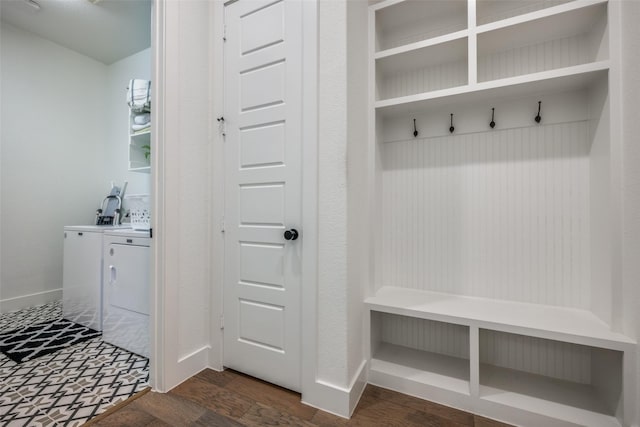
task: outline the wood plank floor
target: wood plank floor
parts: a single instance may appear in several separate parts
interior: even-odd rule
[[[321,426],[329,427],[340,426],[461,427],[466,426],[489,427],[504,427],[508,425],[468,413],[377,387],[368,385],[351,419],[347,420],[300,403],[300,395],[231,370],[220,371],[204,370],[166,394],[149,392],[113,412],[91,422],[91,427],[128,426],[136,427],[185,426]]]

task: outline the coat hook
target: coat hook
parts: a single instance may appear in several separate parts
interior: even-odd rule
[[[538,112],[536,118],[535,116],[535,120],[538,124],[539,123],[541,122],[541,117],[540,113],[541,109],[541,101],[539,101],[538,104]]]
[[[492,113],[491,122],[489,124],[491,128],[494,128],[496,124],[494,118],[494,116],[495,108],[492,108]]]
[[[414,117],[413,121],[414,125],[414,129],[413,136],[416,137],[418,136],[418,132],[416,126],[416,120]]]
[[[219,122],[224,122],[224,118],[225,117],[221,116],[215,119]]]
[[[450,127],[449,129],[450,133],[453,133],[455,129],[453,125],[453,113],[451,113],[450,116],[451,116],[450,121]]]

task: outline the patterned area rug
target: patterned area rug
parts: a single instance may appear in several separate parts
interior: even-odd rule
[[[64,319],[58,319],[53,321],[45,322],[30,326],[23,327],[13,331],[6,333],[0,335],[0,351],[17,363],[23,363],[85,341],[100,336],[100,332],[94,330],[77,324]]]

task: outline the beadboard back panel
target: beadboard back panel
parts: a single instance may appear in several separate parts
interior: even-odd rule
[[[396,286],[542,304],[586,308],[590,306],[589,130],[587,121],[574,122],[441,137],[410,140],[381,144],[381,173],[382,239],[380,251],[382,285]]]
[[[374,313],[380,317],[381,331],[380,337],[382,342],[398,345],[411,348],[460,358],[469,359],[469,329],[464,326],[385,313]]]
[[[517,1],[507,0],[479,0],[477,3],[477,17],[476,24],[480,25],[520,15],[555,6],[575,0],[521,0]]]
[[[468,69],[467,60],[447,63],[430,67],[394,73],[388,75],[381,78],[381,82],[378,86],[379,92],[379,99],[387,99],[443,89],[466,85],[468,82]]]
[[[515,48],[503,51],[482,54],[482,37],[479,38],[478,81],[482,82],[567,67],[582,64],[593,61],[594,54],[591,39],[582,35],[578,35],[557,40],[553,40],[522,47]]]
[[[480,362],[492,365],[574,382],[584,384],[591,384],[591,348],[586,346],[519,335],[486,330],[480,330]]]

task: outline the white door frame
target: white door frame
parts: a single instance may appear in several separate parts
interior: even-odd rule
[[[152,91],[154,98],[154,107],[152,111],[152,146],[155,154],[151,157],[151,195],[153,216],[152,225],[156,232],[150,242],[151,251],[150,264],[151,301],[150,308],[150,318],[149,383],[154,390],[165,391],[166,367],[164,349],[164,320],[168,314],[164,311],[165,303],[165,284],[163,267],[165,256],[165,250],[163,233],[157,232],[164,229],[164,208],[165,204],[163,187],[164,173],[164,158],[165,136],[164,127],[166,110],[165,99],[165,54],[165,23],[166,7],[165,0],[152,0],[151,46],[152,56]]]
[[[177,303],[177,284],[166,282],[164,268],[167,250],[163,231],[171,225],[165,223],[166,202],[164,195],[165,159],[164,155],[165,141],[164,119],[170,106],[165,105],[165,77],[167,70],[164,53],[167,44],[173,41],[165,39],[166,0],[154,0],[152,23],[152,89],[154,93],[154,104],[152,126],[152,143],[154,151],[152,158],[152,180],[153,226],[156,231],[151,242],[151,271],[152,295],[150,319],[150,384],[155,390],[164,391],[172,385],[178,362],[167,351],[170,343],[177,343],[176,330],[168,326],[171,319],[179,315]],[[301,388],[304,401],[319,406],[323,396],[328,398],[317,381],[317,318],[318,170],[317,166],[318,138],[317,108],[318,94],[317,58],[318,0],[305,0],[303,4],[304,36],[303,43],[303,131],[302,210],[305,239],[303,239],[302,292],[301,298],[302,318]],[[211,277],[210,312],[211,316],[210,345],[208,366],[214,369],[222,369],[222,337],[219,321],[222,310],[224,240],[220,228],[224,212],[224,205],[215,201],[224,200],[224,150],[222,137],[213,124],[214,118],[223,114],[222,93],[223,86],[222,43],[224,15],[224,0],[215,0],[212,9],[212,24],[213,52],[210,59],[212,74],[211,96],[213,108],[211,132],[212,158],[210,175],[212,182],[211,231]]]

